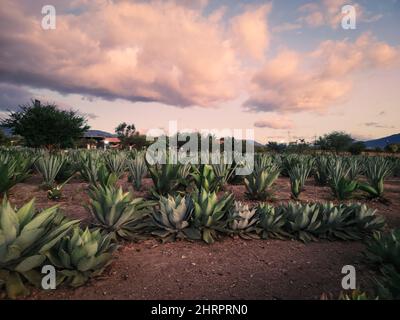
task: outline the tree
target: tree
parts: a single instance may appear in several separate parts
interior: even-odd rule
[[[75,142],[90,128],[87,124],[86,118],[79,115],[77,111],[73,110],[60,110],[56,105],[52,104],[41,105],[39,100],[34,100],[29,104],[20,106],[20,111],[10,112],[9,116],[5,119],[1,119],[0,124],[11,129],[14,135],[18,135],[23,137],[28,147],[44,147],[49,149],[58,148],[64,148],[73,147]]]
[[[310,146],[309,143],[306,142],[305,139],[299,139],[294,142],[290,142],[288,146],[287,147],[287,152],[300,153],[305,153],[310,150]]]
[[[132,146],[136,149],[140,150],[152,144],[152,142],[151,141],[147,141],[147,139],[146,135],[143,135],[138,132],[137,132],[131,137],[130,138],[130,142]]]
[[[133,145],[133,138],[135,135],[136,129],[134,124],[128,124],[124,122],[118,125],[115,129],[115,133],[116,133],[120,141],[122,146],[129,146]]]
[[[393,143],[391,144],[387,144],[389,145],[385,146],[385,151],[392,153],[397,153],[400,149],[400,144]]]
[[[365,143],[361,141],[358,141],[351,144],[348,150],[352,155],[358,155],[362,153],[366,148]]]
[[[268,150],[279,153],[283,152],[287,149],[287,145],[283,143],[279,143],[271,141],[269,142],[268,142],[266,146]]]
[[[328,150],[337,152],[346,151],[347,151],[352,144],[354,140],[350,135],[344,132],[338,131],[334,131],[319,138],[315,145],[319,146],[322,150]]]

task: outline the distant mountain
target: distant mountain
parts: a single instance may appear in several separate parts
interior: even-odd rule
[[[117,135],[111,133],[100,130],[88,130],[84,135],[84,137],[89,138],[98,137],[102,137],[107,138],[114,137]]]
[[[400,143],[400,133],[399,133],[397,134],[396,134],[373,140],[365,141],[364,142],[367,148],[370,149],[376,148],[378,147],[382,149],[386,146],[390,144],[396,143]]]

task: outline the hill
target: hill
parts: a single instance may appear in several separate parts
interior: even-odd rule
[[[384,137],[377,139],[366,141],[364,141],[365,144],[367,148],[371,149],[376,148],[378,147],[382,149],[386,146],[390,144],[396,143],[400,143],[400,133],[399,133],[397,134],[396,134]]]

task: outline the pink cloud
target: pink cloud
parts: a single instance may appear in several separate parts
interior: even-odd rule
[[[354,6],[356,14],[356,22],[362,22],[369,23],[377,21],[382,18],[382,14],[378,14],[372,15],[365,10],[364,7],[357,3],[350,3],[345,0],[322,0],[318,2],[308,3],[303,5],[299,7],[298,11],[304,13],[304,15],[300,17],[299,21],[311,27],[318,27],[326,25],[334,29],[338,28],[340,26],[343,15],[342,12],[342,7],[345,5],[350,5]]]
[[[0,11],[0,21],[12,21],[12,25],[0,30],[0,41],[7,50],[0,51],[0,80],[26,84],[35,87],[44,87],[65,93],[76,93],[99,96],[110,99],[120,98],[135,101],[154,101],[182,107],[195,105],[203,107],[214,107],[222,102],[237,98],[242,86],[242,59],[260,57],[269,42],[265,18],[270,6],[252,7],[232,20],[232,30],[226,30],[225,25],[214,15],[206,16],[202,15],[203,0],[193,7],[173,1],[137,2],[117,2],[97,1],[98,7],[84,1],[75,1],[73,9],[84,8],[79,15],[57,13],[57,30],[45,31],[40,28],[40,16],[34,15],[30,7],[24,7],[21,1],[9,1],[2,5],[10,9]],[[238,40],[245,41],[240,49],[237,45]]]
[[[235,47],[239,52],[246,56],[249,56],[255,59],[261,60],[263,59],[270,40],[270,35],[266,23],[267,15],[271,12],[272,4],[267,4],[260,7],[252,8],[240,15],[232,19],[232,40]]]
[[[40,26],[40,4],[46,4],[44,0],[32,2],[4,0],[0,15],[0,43],[4,49],[0,51],[0,82],[54,90],[63,93],[76,93],[86,96],[96,96],[108,99],[125,99],[131,101],[153,101],[180,107],[200,106],[206,108],[213,108],[247,94],[249,98],[244,105],[248,110],[286,112],[307,110],[320,112],[346,99],[352,88],[351,75],[366,68],[377,68],[393,65],[399,55],[399,49],[377,40],[368,33],[353,41],[324,41],[313,51],[306,53],[283,49],[272,59],[267,56],[270,39],[268,16],[271,10],[271,4],[245,7],[243,12],[231,18],[223,18],[226,8],[220,7],[205,16],[203,11],[208,1],[141,1],[137,2],[97,0],[53,1],[57,8],[57,30],[43,31]],[[301,9],[305,12],[317,12],[322,4],[312,3]],[[326,11],[333,13],[341,1],[325,2]]]
[[[301,54],[294,51],[284,50],[278,53],[276,57],[269,61],[258,71],[254,74],[249,91],[249,98],[244,104],[245,108],[255,111],[276,111],[283,112],[316,111],[320,112],[325,110],[330,106],[343,102],[347,99],[353,85],[350,76],[365,69],[384,67],[398,62],[400,50],[385,43],[379,42],[368,33],[362,35],[354,43],[348,40],[340,41],[324,41],[314,50],[308,53]]]
[[[262,120],[259,120],[254,123],[254,126],[258,128],[262,128],[281,129],[293,129],[294,126],[292,121],[286,118],[282,117],[271,116],[266,119]]]

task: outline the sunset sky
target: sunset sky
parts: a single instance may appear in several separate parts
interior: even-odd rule
[[[134,123],[141,132],[157,127],[168,128],[168,120],[177,120],[179,129],[244,129],[255,128],[255,139],[262,143],[300,138],[310,139],[333,130],[345,130],[360,140],[380,137],[400,132],[400,0],[344,1],[340,0],[302,1],[261,1],[197,0],[155,1],[81,0],[66,1],[56,0],[2,0],[0,10],[0,117],[8,109],[14,109],[33,98],[56,103],[63,108],[73,107],[88,117],[91,128],[113,132],[118,122]],[[346,30],[341,27],[341,7],[351,3],[356,9],[356,30]],[[56,8],[56,30],[45,30],[41,27],[42,5],[51,4]]]

